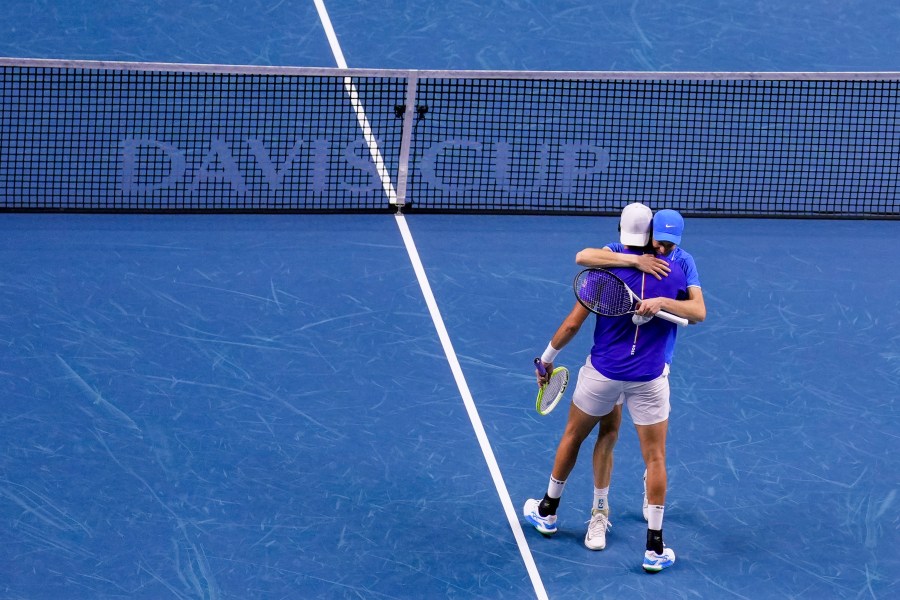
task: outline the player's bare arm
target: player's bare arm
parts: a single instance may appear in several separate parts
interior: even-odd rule
[[[602,248],[586,248],[576,254],[576,263],[581,266],[606,268],[615,267],[631,267],[652,275],[658,279],[668,275],[670,268],[667,262],[651,254],[636,255],[614,252],[607,247]]]
[[[556,331],[551,340],[551,346],[557,350],[562,350],[576,335],[587,318],[591,313],[578,302],[573,308]],[[536,369],[538,386],[547,381],[547,376],[542,377]],[[545,368],[548,372],[553,370],[553,363],[544,363]]]
[[[649,298],[642,301],[635,313],[642,316],[653,316],[661,310],[672,313],[685,318],[691,323],[698,323],[704,321],[706,317],[706,309],[701,287],[688,287],[688,298],[684,300],[677,300],[663,297]]]

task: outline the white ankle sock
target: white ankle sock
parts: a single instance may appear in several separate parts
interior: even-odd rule
[[[593,501],[593,509],[596,510],[604,511],[608,514],[609,506],[608,502],[609,486],[602,488],[594,488]]]
[[[662,528],[664,511],[664,506],[660,505],[648,505],[648,529],[653,530],[661,530]]]
[[[547,495],[551,498],[557,499],[560,498],[563,492],[566,483],[565,479],[561,481],[556,479],[551,475],[547,491]]]

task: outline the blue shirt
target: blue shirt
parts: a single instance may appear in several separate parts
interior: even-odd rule
[[[622,381],[649,381],[660,376],[665,368],[669,340],[676,325],[659,318],[655,318],[640,326],[634,325],[630,314],[619,317],[597,317],[594,332],[594,344],[591,351],[591,363],[597,371],[610,379]],[[685,274],[681,269],[673,269],[669,275],[661,280],[632,268],[609,268],[623,280],[639,298],[665,297],[685,300],[687,296],[687,286]],[[639,254],[623,247],[622,253]],[[667,257],[661,257],[671,265],[672,261]]]
[[[686,281],[688,287],[701,287],[699,274],[694,260],[691,254],[681,248],[680,246],[676,246],[670,254],[665,258],[672,263],[680,266],[685,275]],[[672,363],[677,335],[677,327],[672,329],[667,345],[666,358],[667,365]],[[614,252],[625,253],[627,248],[619,242],[613,242],[605,246]],[[635,254],[633,251],[628,253]]]

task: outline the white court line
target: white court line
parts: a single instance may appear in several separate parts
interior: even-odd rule
[[[539,600],[547,600],[548,596],[521,526],[517,512],[514,507],[464,375],[438,307],[425,271],[404,215],[398,212],[395,218],[444,351],[471,422],[523,560]],[[314,0],[338,67],[344,69],[348,67],[323,1]],[[385,165],[382,156],[361,105],[354,101],[353,106],[376,165]],[[378,168],[388,200],[396,200],[396,191],[385,168]],[[348,78],[346,85],[352,101],[356,96],[355,90]]]
[[[432,318],[474,430],[516,541],[538,598],[544,600],[548,597],[522,529],[517,512],[513,505],[472,396],[469,389],[448,333],[445,326],[409,229],[404,216],[398,212],[396,219]]]

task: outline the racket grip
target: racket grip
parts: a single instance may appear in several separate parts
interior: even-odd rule
[[[540,358],[535,358],[534,360],[534,364],[537,370],[541,376],[542,377],[546,376],[547,372]]]
[[[689,324],[688,320],[682,317],[663,311],[659,311],[656,316],[680,326],[686,326]]]

